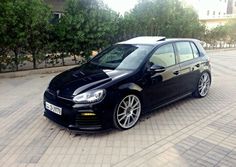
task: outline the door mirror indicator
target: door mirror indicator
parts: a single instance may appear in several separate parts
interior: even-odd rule
[[[148,71],[153,72],[160,73],[165,71],[166,70],[165,67],[158,65],[152,65],[149,69]]]

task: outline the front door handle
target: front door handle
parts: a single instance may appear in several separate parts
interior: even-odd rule
[[[195,66],[199,68],[200,66],[200,64],[196,64]]]
[[[172,73],[175,75],[179,75],[179,71],[176,71]]]

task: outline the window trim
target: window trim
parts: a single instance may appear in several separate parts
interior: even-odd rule
[[[193,59],[198,59],[200,56],[200,52],[198,48],[194,42],[189,42],[193,53]],[[198,57],[194,57],[194,55],[193,48],[191,44],[193,44],[194,45],[198,52]]]
[[[148,59],[147,63],[149,63],[151,58],[158,49],[166,45],[172,45],[174,53],[175,59],[175,64],[174,64],[170,66],[164,67],[167,68],[168,68],[178,65],[178,62],[176,49],[174,45],[175,42],[168,42],[170,43],[166,43],[162,45],[159,45],[159,47],[155,48],[153,52],[152,52],[150,57]]]

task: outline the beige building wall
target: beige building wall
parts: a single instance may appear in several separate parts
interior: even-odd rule
[[[228,0],[185,0],[186,4],[193,7],[198,14],[199,18],[200,19],[204,19],[219,18],[224,17],[227,13]]]
[[[233,0],[233,14],[236,14],[236,0]]]
[[[229,20],[236,17],[236,0],[233,0],[233,5],[232,10],[233,14],[227,14],[227,12],[229,0],[185,0],[186,4],[193,7],[198,14],[200,22],[204,23],[207,27],[209,29],[215,28],[215,27],[226,24]]]
[[[64,8],[66,0],[44,0],[51,8],[54,13],[57,12],[59,13],[64,11]]]

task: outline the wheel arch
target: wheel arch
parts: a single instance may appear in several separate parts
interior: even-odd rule
[[[210,81],[212,82],[212,78],[211,71],[208,69],[204,69],[201,73],[200,77],[203,73],[207,72],[208,73],[210,77]]]
[[[134,83],[126,83],[121,85],[117,88],[120,90],[125,90],[126,89],[127,90],[141,92],[143,89],[138,85]]]
[[[131,128],[136,125],[140,117],[141,114],[142,116],[142,100],[140,94],[140,92],[136,89],[130,89],[126,87],[123,89],[121,89],[120,93],[119,91],[120,96],[120,100],[117,101],[119,101],[116,105],[115,109],[113,113],[113,126],[118,129],[121,130],[126,130]],[[129,95],[136,96],[136,99],[137,97],[141,106],[139,107],[141,107],[139,113],[138,119],[136,121],[132,126],[127,128],[123,127],[120,124],[118,120],[117,115],[116,115],[119,110],[118,110],[120,103],[121,105],[122,100],[123,100],[129,96]]]
[[[127,95],[130,94],[134,94],[138,96],[141,102],[143,102],[142,92],[143,88],[138,85],[134,83],[126,83],[124,84],[123,84],[118,87],[118,91],[120,92],[120,96],[122,97]]]

